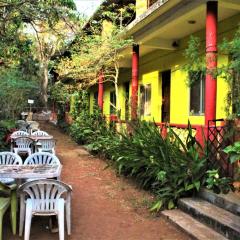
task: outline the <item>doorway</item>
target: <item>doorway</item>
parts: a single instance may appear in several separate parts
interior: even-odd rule
[[[162,81],[162,107],[161,111],[162,115],[162,122],[170,122],[170,90],[171,74],[171,70],[168,70],[161,73]]]

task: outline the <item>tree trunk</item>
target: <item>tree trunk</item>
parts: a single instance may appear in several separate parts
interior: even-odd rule
[[[48,64],[43,64],[42,71],[43,71],[43,75],[41,85],[41,95],[42,99],[41,99],[44,106],[44,108],[46,108],[47,110],[48,96],[47,92],[48,88]]]

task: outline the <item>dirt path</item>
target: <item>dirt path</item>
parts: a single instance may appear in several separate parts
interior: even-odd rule
[[[57,140],[57,155],[60,159],[63,165],[62,180],[73,186],[72,207],[72,236],[65,239],[78,240],[187,240],[191,238],[178,230],[172,225],[160,217],[154,217],[146,210],[146,206],[150,204],[151,198],[147,193],[139,190],[127,180],[116,176],[115,172],[110,168],[106,169],[106,163],[102,160],[92,156],[80,146],[75,143],[66,135],[62,133],[52,125],[44,125],[44,129],[54,136]],[[37,218],[33,223],[31,231],[31,239],[38,240],[48,239],[53,240],[58,239],[58,234],[51,234],[46,228],[46,222],[41,219]],[[12,238],[8,229],[6,239],[11,240],[19,239],[18,237]]]

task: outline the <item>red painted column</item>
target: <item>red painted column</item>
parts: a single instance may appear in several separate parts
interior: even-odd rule
[[[205,126],[207,126],[208,122],[208,120],[212,120],[216,118],[216,106],[217,84],[217,80],[215,76],[214,75],[214,71],[217,67],[217,36],[218,14],[218,2],[214,1],[208,1],[207,4],[206,27],[206,66],[207,72],[206,72],[205,95]]]
[[[132,120],[136,120],[137,118],[138,100],[138,86],[139,68],[139,45],[135,45],[137,44],[133,45],[132,54],[132,81],[131,85],[132,89],[131,104],[131,118]]]
[[[103,88],[104,76],[103,71],[101,71],[99,75],[98,90],[98,105],[101,110],[102,112],[103,110],[103,101],[104,87]]]

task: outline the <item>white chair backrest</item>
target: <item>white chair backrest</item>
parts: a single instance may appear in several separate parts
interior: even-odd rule
[[[18,139],[17,137],[14,141],[16,147],[20,149],[27,149],[32,147],[33,141],[33,140],[27,137],[19,137]]]
[[[50,150],[54,148],[55,146],[55,140],[53,139],[39,139],[38,142],[41,143],[41,148],[44,150]]]
[[[42,165],[46,164],[51,165],[60,165],[60,160],[54,155],[50,153],[46,152],[38,152],[31,155],[24,161],[24,165],[31,165],[35,164],[35,165],[39,164]]]
[[[39,130],[34,132],[33,131],[32,136],[49,136],[49,134],[48,133],[44,131]]]
[[[22,165],[22,160],[20,156],[14,153],[10,152],[0,152],[0,165]]]
[[[12,133],[11,136],[12,137],[18,137],[25,136],[29,136],[29,134],[27,132],[23,131],[16,131]]]
[[[32,201],[33,199],[33,210],[39,213],[49,212],[53,212],[57,210],[56,201],[65,193],[70,195],[72,190],[70,186],[62,182],[56,180],[50,179],[38,179],[40,180],[35,180],[28,182],[25,183],[19,187],[19,190],[20,194],[24,194],[31,198]]]

